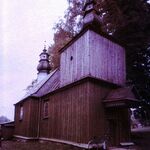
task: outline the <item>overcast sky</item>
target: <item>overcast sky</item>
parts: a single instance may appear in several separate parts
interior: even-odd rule
[[[13,104],[17,102],[24,95],[25,89],[37,75],[37,71],[36,68],[38,64],[39,59],[39,55],[42,50],[44,46],[44,41],[46,40],[48,46],[53,40],[53,31],[52,29],[57,20],[64,15],[64,12],[67,7],[67,0],[58,0],[60,1],[52,0],[1,0],[0,3],[0,63],[0,116],[4,115],[13,120],[14,114],[14,108]]]

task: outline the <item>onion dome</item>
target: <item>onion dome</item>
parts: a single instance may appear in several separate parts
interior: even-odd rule
[[[44,47],[43,52],[38,56],[40,56],[39,65],[38,63],[37,69],[39,73],[42,72],[49,73],[51,69],[51,67],[49,63],[49,54],[47,52],[46,47]]]

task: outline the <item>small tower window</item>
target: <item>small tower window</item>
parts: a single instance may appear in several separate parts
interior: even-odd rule
[[[46,55],[41,55],[41,59],[46,59]]]
[[[20,109],[19,120],[23,120],[23,106],[21,106]]]
[[[91,5],[88,5],[87,7],[87,11],[93,8],[93,7],[92,3]]]
[[[71,56],[70,58],[71,62],[73,60],[73,56]]]
[[[44,105],[43,108],[44,106],[43,113],[43,118],[48,118],[48,109],[49,105],[47,101],[43,103],[45,104]]]

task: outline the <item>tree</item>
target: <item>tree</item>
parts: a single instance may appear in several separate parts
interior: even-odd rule
[[[52,67],[55,68],[59,66],[59,50],[75,36],[80,31],[82,24],[81,17],[82,13],[82,9],[83,1],[81,0],[68,0],[68,4],[69,4],[68,8],[65,13],[64,18],[65,19],[60,19],[55,25],[53,29],[55,30],[54,39],[53,37],[54,43],[49,48],[49,52],[51,56],[50,59],[52,63]]]
[[[142,101],[145,102],[149,103],[150,101],[150,95],[148,91],[150,91],[150,86],[149,88],[150,82],[150,32],[150,28],[149,30],[150,22],[150,6],[146,1],[142,0],[123,1],[119,0],[117,4],[121,11],[122,16],[120,20],[123,19],[124,23],[123,23],[114,30],[113,36],[116,38],[121,40],[126,45],[127,59],[127,79],[132,81],[132,84],[136,85],[137,88],[141,96]],[[113,21],[111,24],[113,25]]]
[[[132,84],[136,85],[142,100],[144,102],[150,103],[150,93],[149,95],[150,87],[150,27],[150,4],[145,0],[97,0],[97,9],[100,13],[99,18],[100,16],[102,27],[101,25],[101,30],[111,35],[118,40],[119,40],[126,45],[127,71],[127,79],[131,81]],[[70,40],[81,30],[82,26],[82,16],[83,0],[68,0],[69,5],[64,17],[64,20],[60,20],[55,26],[54,43],[49,50],[52,54],[52,58],[53,62],[54,66],[55,67],[59,65],[59,57],[58,50],[66,44]]]

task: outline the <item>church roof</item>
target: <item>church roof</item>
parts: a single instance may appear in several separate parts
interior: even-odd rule
[[[103,101],[106,106],[107,107],[122,106],[130,106],[128,107],[134,106],[138,104],[139,104],[139,100],[137,99],[135,94],[137,94],[134,91],[134,87],[132,86],[128,86],[130,87],[124,87],[111,90],[110,92],[104,100],[105,101]]]
[[[55,69],[57,70],[53,71],[51,75],[48,75],[48,78],[41,87],[42,88],[38,88],[40,89],[36,91],[38,92],[33,93],[33,96],[40,97],[55,90],[59,88],[60,82],[60,73],[59,69]]]
[[[25,95],[18,103],[19,103],[24,100],[31,96],[36,97],[40,97],[59,88],[60,81],[59,78],[60,80],[59,76],[60,74],[59,69],[55,69],[55,70],[51,72],[48,76],[44,78],[41,82],[37,83],[30,89],[28,91]]]
[[[135,96],[132,91],[132,87],[122,87],[124,88],[120,88],[111,90],[111,92],[107,95],[106,99],[109,100],[124,99],[124,98],[127,99],[136,99]]]

